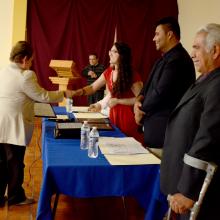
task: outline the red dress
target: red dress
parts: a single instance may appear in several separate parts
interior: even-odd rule
[[[122,132],[128,136],[133,137],[137,140],[143,143],[143,134],[139,133],[138,130],[138,126],[136,123],[134,118],[133,105],[124,105],[118,104],[116,105],[110,109],[110,116],[109,116],[112,123],[118,127]],[[105,70],[104,75],[108,88],[112,95],[113,87],[112,89],[113,84],[112,75],[112,69],[110,66],[109,68]],[[128,91],[124,92],[121,94],[121,98],[131,98],[135,97],[135,96],[130,88]],[[133,78],[133,83],[138,82],[136,81],[141,81],[140,76],[136,73]],[[114,97],[113,94],[112,97]]]

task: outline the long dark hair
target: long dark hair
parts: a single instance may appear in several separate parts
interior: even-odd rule
[[[120,97],[121,94],[131,88],[133,75],[132,65],[131,62],[132,62],[131,51],[130,47],[125,43],[119,42],[115,42],[114,45],[116,47],[119,54],[119,61],[118,74],[116,82],[114,82],[113,87],[113,95]]]

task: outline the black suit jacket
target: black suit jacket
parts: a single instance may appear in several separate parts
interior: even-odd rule
[[[82,74],[83,76],[87,78],[87,84],[89,85],[93,83],[104,71],[105,69],[104,65],[98,63],[96,66],[90,65],[87,66],[83,69]],[[91,78],[92,77],[88,75],[89,70],[90,71],[92,71],[96,73],[97,77],[97,78]],[[106,87],[101,88],[104,90],[105,88]]]
[[[190,87],[190,88],[183,97],[176,108],[171,115],[167,126],[161,168],[161,189],[166,194],[173,194],[179,192],[188,197],[194,200],[197,200],[205,176],[205,172],[188,166],[183,163],[183,157],[185,153],[202,160],[214,162],[219,166],[220,164],[220,67],[208,75],[208,77],[201,82]],[[219,167],[208,190],[198,219],[215,219],[219,214],[219,203],[217,202],[220,197],[220,176]]]
[[[170,114],[180,100],[184,93],[195,80],[195,72],[193,63],[190,56],[180,43],[173,48],[165,54],[155,64],[151,72],[150,77],[147,83],[142,90],[140,94],[144,96],[144,100],[142,105],[142,109],[146,114],[143,120],[144,126],[144,134],[145,144],[151,147],[163,147],[164,137],[167,121]]]

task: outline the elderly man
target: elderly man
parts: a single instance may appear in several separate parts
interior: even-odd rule
[[[185,153],[193,157],[206,161],[216,163],[219,167],[220,163],[220,103],[219,99],[220,95],[220,25],[216,24],[208,24],[197,32],[193,45],[192,56],[193,61],[196,68],[201,74],[196,83],[189,88],[173,112],[169,120],[165,137],[164,148],[161,166],[161,188],[164,194],[171,194],[170,205],[174,214],[177,215],[176,219],[189,219],[189,209],[192,208],[199,195],[204,178],[205,172],[187,165],[182,161]],[[219,213],[219,203],[217,202],[220,197],[220,171],[218,168],[206,193],[197,220],[218,219]]]
[[[170,114],[180,100],[183,95],[189,87],[195,80],[195,72],[192,60],[187,52],[180,43],[180,28],[177,20],[172,17],[166,17],[158,21],[156,25],[155,35],[153,39],[156,45],[156,49],[162,53],[161,58],[157,61],[152,69],[149,80],[145,85],[140,94],[137,98],[134,106],[135,118],[137,124],[144,125],[144,138],[145,144],[153,150],[152,148],[162,148],[163,146],[165,131],[168,118]]]

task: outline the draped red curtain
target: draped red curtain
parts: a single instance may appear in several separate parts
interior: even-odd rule
[[[95,5],[93,0],[28,0],[27,21],[27,36],[28,40],[32,45],[35,52],[35,56],[33,68],[34,68],[38,76],[40,82],[43,87],[50,90],[57,89],[57,86],[52,84],[48,77],[57,75],[49,66],[50,60],[53,59],[65,59],[74,60],[78,67],[79,73],[88,62],[88,56],[89,52],[95,52],[99,55],[101,63],[107,64],[108,60],[107,52],[112,45],[114,37],[116,19],[114,5],[111,1],[105,0],[95,0]],[[74,88],[78,88],[85,84],[85,80],[77,80],[75,83]],[[84,104],[87,100],[81,97],[76,99],[76,104]]]
[[[178,16],[178,11],[177,0],[110,0],[28,0],[27,21],[27,39],[32,44],[35,54],[34,64],[33,66],[43,87],[50,90],[58,88],[49,81],[49,76],[53,76],[57,74],[49,67],[50,59],[67,59],[75,61],[80,73],[84,66],[88,64],[88,53],[95,52],[98,54],[100,62],[108,66],[109,62],[108,51],[111,47],[114,41],[115,30],[117,29],[117,39],[127,43],[131,46],[133,54],[133,66],[141,75],[144,82],[148,77],[150,68],[158,55],[155,50],[155,47],[152,41],[155,29],[154,25],[157,20],[165,16]],[[74,88],[80,87],[85,84],[85,80],[78,80]],[[83,104],[85,100],[81,98],[74,104]]]

